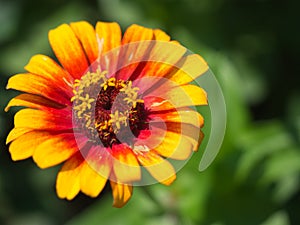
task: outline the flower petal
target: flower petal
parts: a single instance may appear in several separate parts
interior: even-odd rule
[[[145,56],[135,59],[131,59],[134,61],[144,61],[139,64],[140,69],[136,71],[131,75],[130,80],[135,80],[146,76],[157,77],[164,77],[168,74],[177,69],[174,65],[181,59],[186,52],[186,48],[168,42],[156,41],[154,42],[141,42],[140,45],[141,46]],[[148,88],[154,85],[155,80],[153,79],[150,83],[144,82],[145,84],[139,86],[144,88]],[[142,87],[145,85],[146,83],[146,87]],[[157,80],[160,81],[162,80]]]
[[[106,149],[102,148],[99,146],[94,146],[89,149],[87,149],[88,153],[85,158],[85,162],[81,171],[80,178],[80,185],[82,192],[92,197],[97,197],[104,187],[109,176],[111,171],[111,164],[109,156]]]
[[[195,85],[186,84],[188,85],[176,86],[172,88],[167,88],[161,87],[155,90],[148,95],[143,98],[144,99],[145,107],[151,109],[151,111],[155,111],[168,110],[175,108],[190,106],[203,105],[207,105],[207,96],[205,91],[201,88]]]
[[[151,47],[151,42],[146,42],[153,39],[154,35],[153,34],[153,30],[148,28],[143,27],[135,24],[133,24],[126,30],[122,39],[122,46],[120,49],[118,64],[117,68],[122,70],[117,72],[116,77],[118,79],[126,80],[130,79],[133,80],[137,77],[144,66],[145,62],[144,62],[147,58],[149,51],[149,47]]]
[[[176,173],[172,165],[166,160],[162,158],[156,153],[154,151],[150,151],[145,153],[137,155],[138,161],[139,161],[141,165],[143,165],[154,178],[161,183],[166,185],[170,185],[176,178]]]
[[[201,75],[205,73],[209,68],[206,62],[200,55],[196,54],[192,54],[182,58],[179,62],[175,64],[175,67],[179,68],[179,70],[174,70],[173,73],[169,74],[165,77],[179,84],[186,84],[191,82]]]
[[[170,36],[168,35],[163,31],[159,29],[154,29],[153,31],[154,35],[154,39],[156,40],[163,41],[168,41],[170,40]]]
[[[96,27],[96,32],[97,34],[100,39],[103,39],[104,43],[103,42],[102,54],[103,54],[121,45],[121,35],[122,37],[120,25],[114,22],[97,22]]]
[[[8,135],[6,140],[6,144],[7,144],[21,136],[26,133],[32,131],[32,129],[28,128],[13,128]]]
[[[14,120],[16,129],[17,128],[29,128],[33,129],[50,130],[69,130],[73,128],[71,114],[72,113],[66,110],[57,110],[55,109],[44,111],[32,109],[23,109],[21,110],[15,114],[15,120]]]
[[[47,79],[38,75],[30,74],[18,74],[8,79],[7,89],[14,89],[19,91],[26,92],[31,94],[40,95],[62,105],[71,105],[70,98],[69,94],[65,92],[65,91],[62,86],[62,89],[57,82],[53,80]]]
[[[45,107],[60,108],[63,106],[57,103],[45,98],[44,97],[30,94],[21,94],[15,97],[16,98],[11,99],[5,109],[6,113],[11,107],[16,106],[21,106],[38,109],[44,109]]]
[[[80,78],[85,72],[88,68],[88,62],[83,49],[80,43],[75,34],[69,25],[64,24],[54,29],[49,31],[49,41],[52,48],[55,54],[59,61],[66,70],[75,78]]]
[[[121,144],[117,145],[113,145],[112,148],[112,156],[114,157],[113,164],[114,173],[118,181],[119,182],[125,184],[131,183],[131,182],[140,180],[141,178],[141,170],[137,160],[136,157],[132,151],[128,146]]]
[[[46,168],[54,166],[66,160],[70,157],[76,152],[78,151],[78,148],[76,140],[74,138],[74,134],[72,133],[64,133],[57,135],[49,136],[49,139],[39,144],[36,149],[33,155],[33,159],[37,165],[41,168]]]
[[[79,22],[71,23],[70,25],[73,31],[81,43],[84,50],[89,60],[90,64],[94,62],[97,59],[99,51],[98,48],[98,42],[97,44],[96,34],[95,30],[92,25],[91,25],[85,21],[81,21]]]
[[[110,181],[111,186],[112,190],[113,200],[114,198],[113,205],[115,207],[120,208],[124,206],[128,201],[131,198],[133,189],[131,185],[122,184],[116,183],[112,181]]]
[[[92,169],[93,169],[99,174],[104,177],[108,178],[110,174],[112,165],[111,160],[111,156],[108,149],[99,145],[94,146],[82,148],[81,149],[81,153]]]
[[[167,158],[170,158],[178,160],[184,160],[188,159],[191,155],[193,148],[193,144],[189,139],[184,136],[180,134],[168,131],[164,131],[160,129],[153,127],[152,127],[151,131],[151,135],[146,139],[140,139],[136,141],[134,148],[140,149],[143,146],[147,146],[148,149],[153,149],[160,155]],[[139,135],[143,135],[144,130],[143,132],[142,130]]]
[[[192,148],[195,152],[199,146],[199,141],[201,141],[203,137],[202,133],[200,129],[204,125],[204,120],[202,116],[197,112],[188,108],[181,108],[180,110],[176,111],[177,110],[167,111],[164,113],[157,112],[157,113],[149,115],[150,121],[151,129],[156,131],[156,129],[165,129],[168,133],[170,132],[174,134],[169,134],[171,139],[174,139],[175,143],[177,142],[180,147],[185,143],[189,143],[187,146],[192,142]],[[177,139],[175,138],[176,134],[179,135]],[[179,151],[181,149],[177,148]],[[164,138],[167,139],[167,137]]]
[[[166,81],[168,86],[172,82],[171,86],[188,84],[204,73],[208,70],[208,65],[200,56],[195,54],[182,57],[186,50],[183,46],[168,43],[167,45],[163,42],[158,42],[152,50],[151,54],[149,54],[149,58],[142,71],[140,71],[139,77],[151,76],[156,77],[161,77],[161,79],[150,78],[153,80],[142,79],[138,85],[142,89],[145,95],[155,90],[164,89],[171,89],[164,86]]]
[[[118,64],[116,68],[119,69],[116,74],[116,78],[118,79],[127,80],[134,80],[138,78],[143,70],[148,61],[148,57],[150,50],[150,49],[153,44],[153,42],[147,41],[141,41],[139,42],[135,42],[125,45],[123,45],[120,49],[118,56]]]
[[[26,70],[30,73],[41,76],[47,79],[50,79],[56,82],[67,90],[69,94],[72,94],[72,88],[69,84],[73,82],[73,79],[71,75],[59,65],[52,59],[50,57],[43,55],[39,54],[32,57],[29,62],[25,67]]]
[[[61,198],[65,198],[69,200],[73,199],[79,192],[80,190],[80,175],[81,169],[83,165],[84,160],[81,154],[78,152],[65,162],[58,174],[56,183],[56,187],[57,195]]]
[[[201,130],[197,127],[193,126],[194,125],[184,123],[168,122],[163,122],[165,123],[160,122],[154,123],[156,122],[152,122],[151,125],[153,127],[161,128],[162,126],[166,126],[166,129],[167,131],[182,135],[183,136],[189,140],[192,144],[193,145],[193,149],[195,152],[198,148],[200,143],[203,138],[203,134]]]
[[[155,111],[158,113],[149,113],[149,117],[150,119],[158,117],[164,121],[169,122],[183,123],[190,124],[194,126],[199,128],[203,127],[204,123],[204,119],[203,118],[198,112],[193,110],[189,108],[181,108],[177,110],[176,109],[171,111],[163,112],[165,111]]]
[[[104,188],[107,181],[107,177],[104,177],[102,176],[93,169],[91,168],[87,162],[85,162],[81,170],[80,179],[80,187],[82,192],[91,197],[97,197],[103,189]]]
[[[22,160],[31,157],[34,153],[34,152],[39,145],[46,140],[49,139],[50,135],[48,132],[42,132],[32,131],[30,132],[25,133],[21,136],[20,136],[14,140],[12,142],[9,147],[9,151],[13,160],[15,161],[18,160]]]
[[[160,155],[164,157],[170,158],[178,160],[184,160],[188,159],[191,155],[193,149],[193,145],[189,139],[179,134],[178,134],[171,132],[167,132],[165,138],[161,143],[161,144],[154,149]]]
[[[129,26],[125,32],[123,37],[122,40],[122,45],[133,42],[147,40],[152,40],[153,38],[153,30],[145,27],[134,24],[130,26]]]

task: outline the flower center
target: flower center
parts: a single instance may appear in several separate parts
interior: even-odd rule
[[[95,72],[89,72],[82,76],[81,80],[75,80],[74,88],[73,89],[74,95],[71,100],[73,102],[74,122],[76,122],[78,129],[84,132],[92,142],[98,143],[103,145],[106,147],[110,147],[114,144],[126,143],[132,145],[134,138],[138,136],[141,130],[148,129],[148,120],[147,111],[144,106],[143,100],[138,95],[139,87],[132,87],[132,81],[118,80],[114,78],[107,79],[105,71],[101,72],[99,69]]]

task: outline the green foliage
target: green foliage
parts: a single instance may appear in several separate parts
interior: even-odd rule
[[[0,85],[0,100],[1,110],[15,93],[4,91],[7,80],[12,74],[24,71],[23,67],[34,54],[41,53],[53,56],[47,40],[47,31],[60,24],[84,19],[94,23],[98,20],[118,21],[124,29],[132,23],[163,29],[193,52],[201,54],[207,61],[219,81],[224,93],[228,115],[226,136],[220,154],[209,168],[202,172],[197,171],[206,143],[206,138],[200,149],[178,174],[176,181],[169,188],[159,184],[134,188],[134,196],[122,210],[111,207],[112,199],[109,187],[98,198],[94,199],[81,195],[71,202],[58,199],[55,193],[55,177],[59,167],[45,170],[38,169],[31,160],[16,163],[11,161],[5,141],[8,131],[12,128],[13,112],[8,113],[0,112],[1,137],[0,176],[0,224],[14,225],[55,224],[80,225],[117,224],[160,224],[173,225],[177,224],[244,225],[285,225],[300,224],[300,134],[299,75],[298,57],[300,52],[298,25],[298,2],[271,1],[177,0],[137,0],[41,1],[33,0],[19,1],[0,1]],[[209,133],[209,119],[203,131]],[[207,116],[207,108],[200,109]]]

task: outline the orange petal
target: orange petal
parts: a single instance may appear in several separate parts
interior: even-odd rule
[[[188,108],[182,108],[177,111],[168,111],[160,113],[150,114],[152,130],[153,129],[162,127],[162,122],[167,131],[172,131],[170,132],[174,134],[169,134],[171,139],[175,139],[170,143],[178,143],[178,147],[176,151],[174,151],[174,155],[176,153],[180,154],[181,149],[186,143],[188,147],[192,142],[192,148],[195,152],[199,146],[199,141],[201,141],[203,137],[202,138],[202,133],[200,130],[204,123],[203,117],[197,112]],[[165,143],[160,147],[164,148]],[[167,137],[164,138],[167,140]],[[160,155],[167,156],[162,154]],[[178,138],[174,137],[178,136]]]
[[[108,178],[110,174],[112,165],[111,160],[111,156],[107,149],[104,147],[102,147],[99,145],[95,146],[94,146],[87,148],[81,149],[81,152],[85,159],[88,163],[91,168],[95,170],[98,174],[104,177]]]
[[[121,47],[120,52],[118,58],[118,64],[116,68],[120,68],[120,70],[115,75],[117,79],[128,80],[133,80],[137,79],[140,75],[144,67],[147,64],[146,59],[147,61],[147,56],[148,48],[150,43],[146,43],[138,42],[131,45],[126,45]]]
[[[175,40],[172,40],[169,42],[177,45],[181,45],[180,42],[179,42]]]
[[[64,161],[70,157],[76,152],[78,151],[78,148],[77,143],[74,137],[73,133],[65,133],[57,135],[49,136],[49,139],[38,145],[33,155],[33,158],[37,165],[41,168],[46,168],[54,166]]]
[[[128,146],[120,144],[121,145],[113,145],[112,150],[112,156],[114,157],[113,164],[114,173],[119,183],[127,184],[141,179],[141,170],[136,158],[136,157],[132,151]]]
[[[158,117],[160,118],[164,121],[169,122],[183,123],[190,124],[194,126],[199,128],[203,127],[204,123],[204,119],[203,118],[198,112],[193,110],[189,108],[180,108],[180,109],[172,111],[163,112],[163,111],[155,113],[156,114],[151,114],[151,112],[150,111],[149,118],[151,118],[149,119]]]
[[[150,61],[158,62],[169,65],[173,66],[176,65],[186,52],[187,51],[185,47],[176,45],[168,42],[163,42],[159,41],[154,43],[151,48],[151,51],[148,57]]]
[[[79,22],[71,23],[70,25],[73,31],[81,43],[84,50],[85,51],[90,63],[92,63],[97,59],[98,55],[98,45],[96,37],[96,33],[92,25],[84,21]]]
[[[110,174],[111,168],[111,164],[109,156],[106,149],[104,149],[98,146],[93,146],[95,147],[91,147],[91,149],[86,149],[88,150],[88,154],[85,158],[85,162],[81,171],[80,178],[80,185],[82,192],[92,197],[97,197],[104,187],[108,178]]]
[[[168,41],[170,40],[170,36],[168,35],[163,31],[159,29],[154,29],[153,31],[154,35],[154,39],[156,40],[163,41]]]
[[[107,52],[121,45],[121,30],[120,25],[114,22],[110,23],[106,22],[97,22],[96,27],[96,32],[99,38],[99,39],[103,39],[104,43],[103,42],[102,54]]]
[[[82,191],[82,192],[91,197],[97,197],[103,189],[104,188],[107,181],[107,177],[104,177],[98,174],[95,170],[91,168],[87,162],[85,162],[81,170],[80,179],[80,187]]]
[[[73,155],[70,159],[65,162],[58,174],[56,183],[56,187],[57,195],[61,198],[65,198],[69,200],[73,199],[79,192],[80,190],[80,175],[81,169],[83,165],[84,160],[80,153],[78,152],[77,154]]]
[[[166,131],[153,127],[151,127],[151,134],[147,139],[143,140],[139,139],[135,144],[134,148],[140,148],[143,146],[147,146],[148,149],[153,149],[162,156],[168,158],[170,158],[178,160],[184,160],[188,159],[191,155],[193,148],[193,144],[189,139],[184,136],[180,134],[168,131]]]
[[[30,131],[32,131],[32,129],[28,128],[13,128],[8,135],[6,140],[6,144],[7,144],[21,136],[26,133]]]
[[[126,30],[122,39],[122,43],[123,45],[129,43],[139,41],[148,40],[152,40],[153,38],[153,30],[145,27],[134,24],[129,27]]]
[[[203,133],[202,132],[199,128],[194,126],[190,124],[183,123],[169,122],[164,122],[164,126],[166,126],[166,129],[167,131],[182,135],[186,138],[191,142],[193,146],[193,150],[196,151],[198,148],[201,141],[203,137]],[[151,126],[160,128],[162,127],[161,123],[157,123],[153,122],[155,123],[151,123]]]
[[[134,24],[127,28],[122,39],[122,46],[120,50],[118,64],[118,68],[122,70],[117,73],[116,77],[119,79],[127,80],[131,77],[135,76],[133,73],[134,71],[137,76],[140,72],[140,68],[142,68],[144,63],[141,61],[145,61],[150,43],[148,42],[142,42],[140,41],[151,40],[153,39],[153,33],[152,29],[145,28]]]
[[[209,68],[205,60],[200,56],[196,54],[192,54],[187,56],[177,63],[174,65],[180,70],[174,70],[174,72],[167,75],[166,78],[167,78],[179,84],[186,84],[193,81],[194,80],[198,77],[206,72]]]
[[[114,201],[113,202],[113,206],[119,208],[123,207],[128,201],[131,198],[133,189],[131,185],[122,184],[116,183],[112,181],[110,181],[110,182],[112,189],[112,193]]]
[[[162,158],[156,153],[153,151],[149,151],[149,152],[137,155],[138,161],[139,161],[141,165],[143,165],[154,178],[161,183],[165,184],[166,185],[170,185],[176,178],[176,173],[172,165],[166,160]]]
[[[117,71],[116,78],[119,79],[126,80],[131,79],[129,80],[134,80],[141,76],[142,71],[143,71],[146,64],[147,64],[149,52],[151,51],[151,45],[154,44],[149,41],[141,41],[139,42],[135,42],[125,45],[123,45],[120,49],[118,57],[118,64],[117,69],[118,67],[119,71]]]
[[[65,90],[57,83],[53,80],[47,79],[38,75],[30,74],[18,74],[8,79],[7,89],[14,89],[20,91],[42,96],[60,104],[65,105],[71,105],[70,98],[69,94],[65,92]]]
[[[191,155],[193,149],[193,145],[189,139],[179,134],[174,133],[170,132],[167,132],[165,138],[161,143],[161,144],[154,149],[160,155],[164,157],[170,158],[178,160],[184,160],[188,159]]]
[[[172,88],[166,87],[167,88],[162,87],[155,90],[148,96],[144,97],[145,106],[153,111],[169,110],[170,109],[183,107],[190,106],[203,105],[207,105],[207,96],[205,91],[201,88],[195,85],[191,85],[187,84],[187,85],[171,87]]]
[[[144,152],[153,149],[157,152],[162,156],[169,158],[180,160],[184,160],[191,156],[192,150],[198,146],[198,142],[194,140],[179,133],[177,133],[168,130],[166,124],[161,123],[156,124],[156,127],[151,121],[149,125],[149,130],[145,130],[141,131],[138,137],[135,141],[135,144],[133,148],[135,152]]]
[[[147,93],[151,88],[156,89],[158,86],[162,81],[163,80],[158,77],[163,77],[171,71],[174,70],[174,66],[170,64],[166,63],[164,63],[158,60],[153,60],[155,61],[149,61],[145,62],[143,67],[139,74],[135,79],[136,85],[141,88],[140,89],[142,93]],[[166,61],[170,61],[173,59],[177,59],[170,56],[170,59],[166,59]],[[148,79],[144,77],[151,77]]]
[[[128,80],[129,79],[133,80],[138,77],[143,67],[146,62],[144,62],[147,58],[151,44],[150,42],[143,42],[148,40],[153,40],[154,35],[153,34],[153,30],[148,28],[143,27],[135,24],[133,24],[126,30],[122,39],[122,47],[120,50],[118,65],[118,67],[123,69],[116,75],[118,79]]]
[[[116,70],[117,70],[119,54],[121,43],[122,33],[119,24],[112,22],[114,23],[108,22],[97,22],[96,27],[96,31],[97,39],[99,47],[99,55],[101,56],[99,60],[101,69],[107,71],[108,77],[115,74]],[[99,65],[94,65],[96,70]]]
[[[56,108],[61,108],[62,106],[41,96],[34,95],[30,94],[21,94],[12,99],[10,101],[6,107],[5,109],[6,113],[10,108],[10,107],[17,106],[21,106],[38,109],[41,109],[49,107]]]
[[[139,50],[138,49],[139,53],[142,46],[143,54],[145,55],[138,58],[134,60],[139,61],[145,61],[140,63],[139,67],[142,67],[137,71],[134,72],[137,74],[133,74],[130,78],[132,80],[147,76],[156,77],[163,77],[172,72],[172,71],[178,69],[174,65],[182,58],[186,51],[186,48],[167,42],[163,42],[159,41],[154,43],[148,42],[141,42],[139,45],[141,46]],[[155,80],[154,79],[145,86],[150,87],[154,85]],[[143,85],[138,85],[141,87]],[[162,80],[157,80],[160,81]]]
[[[75,34],[69,25],[64,24],[54,29],[49,31],[49,41],[52,48],[55,54],[59,61],[62,65],[73,77],[78,79],[85,73],[88,68],[88,62],[83,49],[80,42],[77,38]]]
[[[15,120],[14,120],[16,129],[17,128],[24,128],[22,127],[34,129],[51,130],[67,130],[72,129],[73,125],[72,124],[71,112],[70,111],[62,110],[57,110],[55,109],[44,111],[32,109],[23,109],[21,110],[15,114]]]
[[[50,134],[47,132],[42,132],[33,131],[25,133],[14,140],[12,142],[9,147],[9,151],[13,160],[22,160],[31,157],[38,146],[49,138]]]
[[[50,79],[57,82],[60,86],[65,87],[65,88],[68,92],[68,93],[72,94],[72,88],[69,84],[73,82],[73,79],[71,75],[59,65],[52,59],[50,57],[43,55],[39,54],[32,57],[29,62],[25,67],[26,70],[31,73],[37,75],[41,76],[47,79]]]

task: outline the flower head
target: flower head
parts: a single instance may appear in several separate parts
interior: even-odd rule
[[[169,186],[176,178],[176,168],[169,162],[168,158],[185,161],[196,151],[203,136],[201,130],[203,119],[193,106],[207,104],[206,92],[198,86],[189,83],[209,69],[199,55],[191,54],[176,41],[171,41],[169,36],[159,29],[150,29],[135,25],[130,26],[122,36],[118,23],[97,22],[96,29],[86,22],[76,22],[69,25],[63,24],[49,32],[49,41],[59,63],[44,55],[34,55],[25,68],[28,73],[18,74],[9,79],[7,88],[23,92],[8,103],[6,110],[13,106],[25,107],[16,113],[14,127],[7,138],[12,159],[21,160],[32,157],[39,167],[45,168],[64,163],[57,177],[56,189],[59,198],[73,199],[80,191],[92,197],[98,196],[108,180],[111,184],[115,207],[121,207],[131,198],[133,185],[144,185],[156,181]],[[142,167],[152,175],[153,180],[145,180],[142,175]]]

